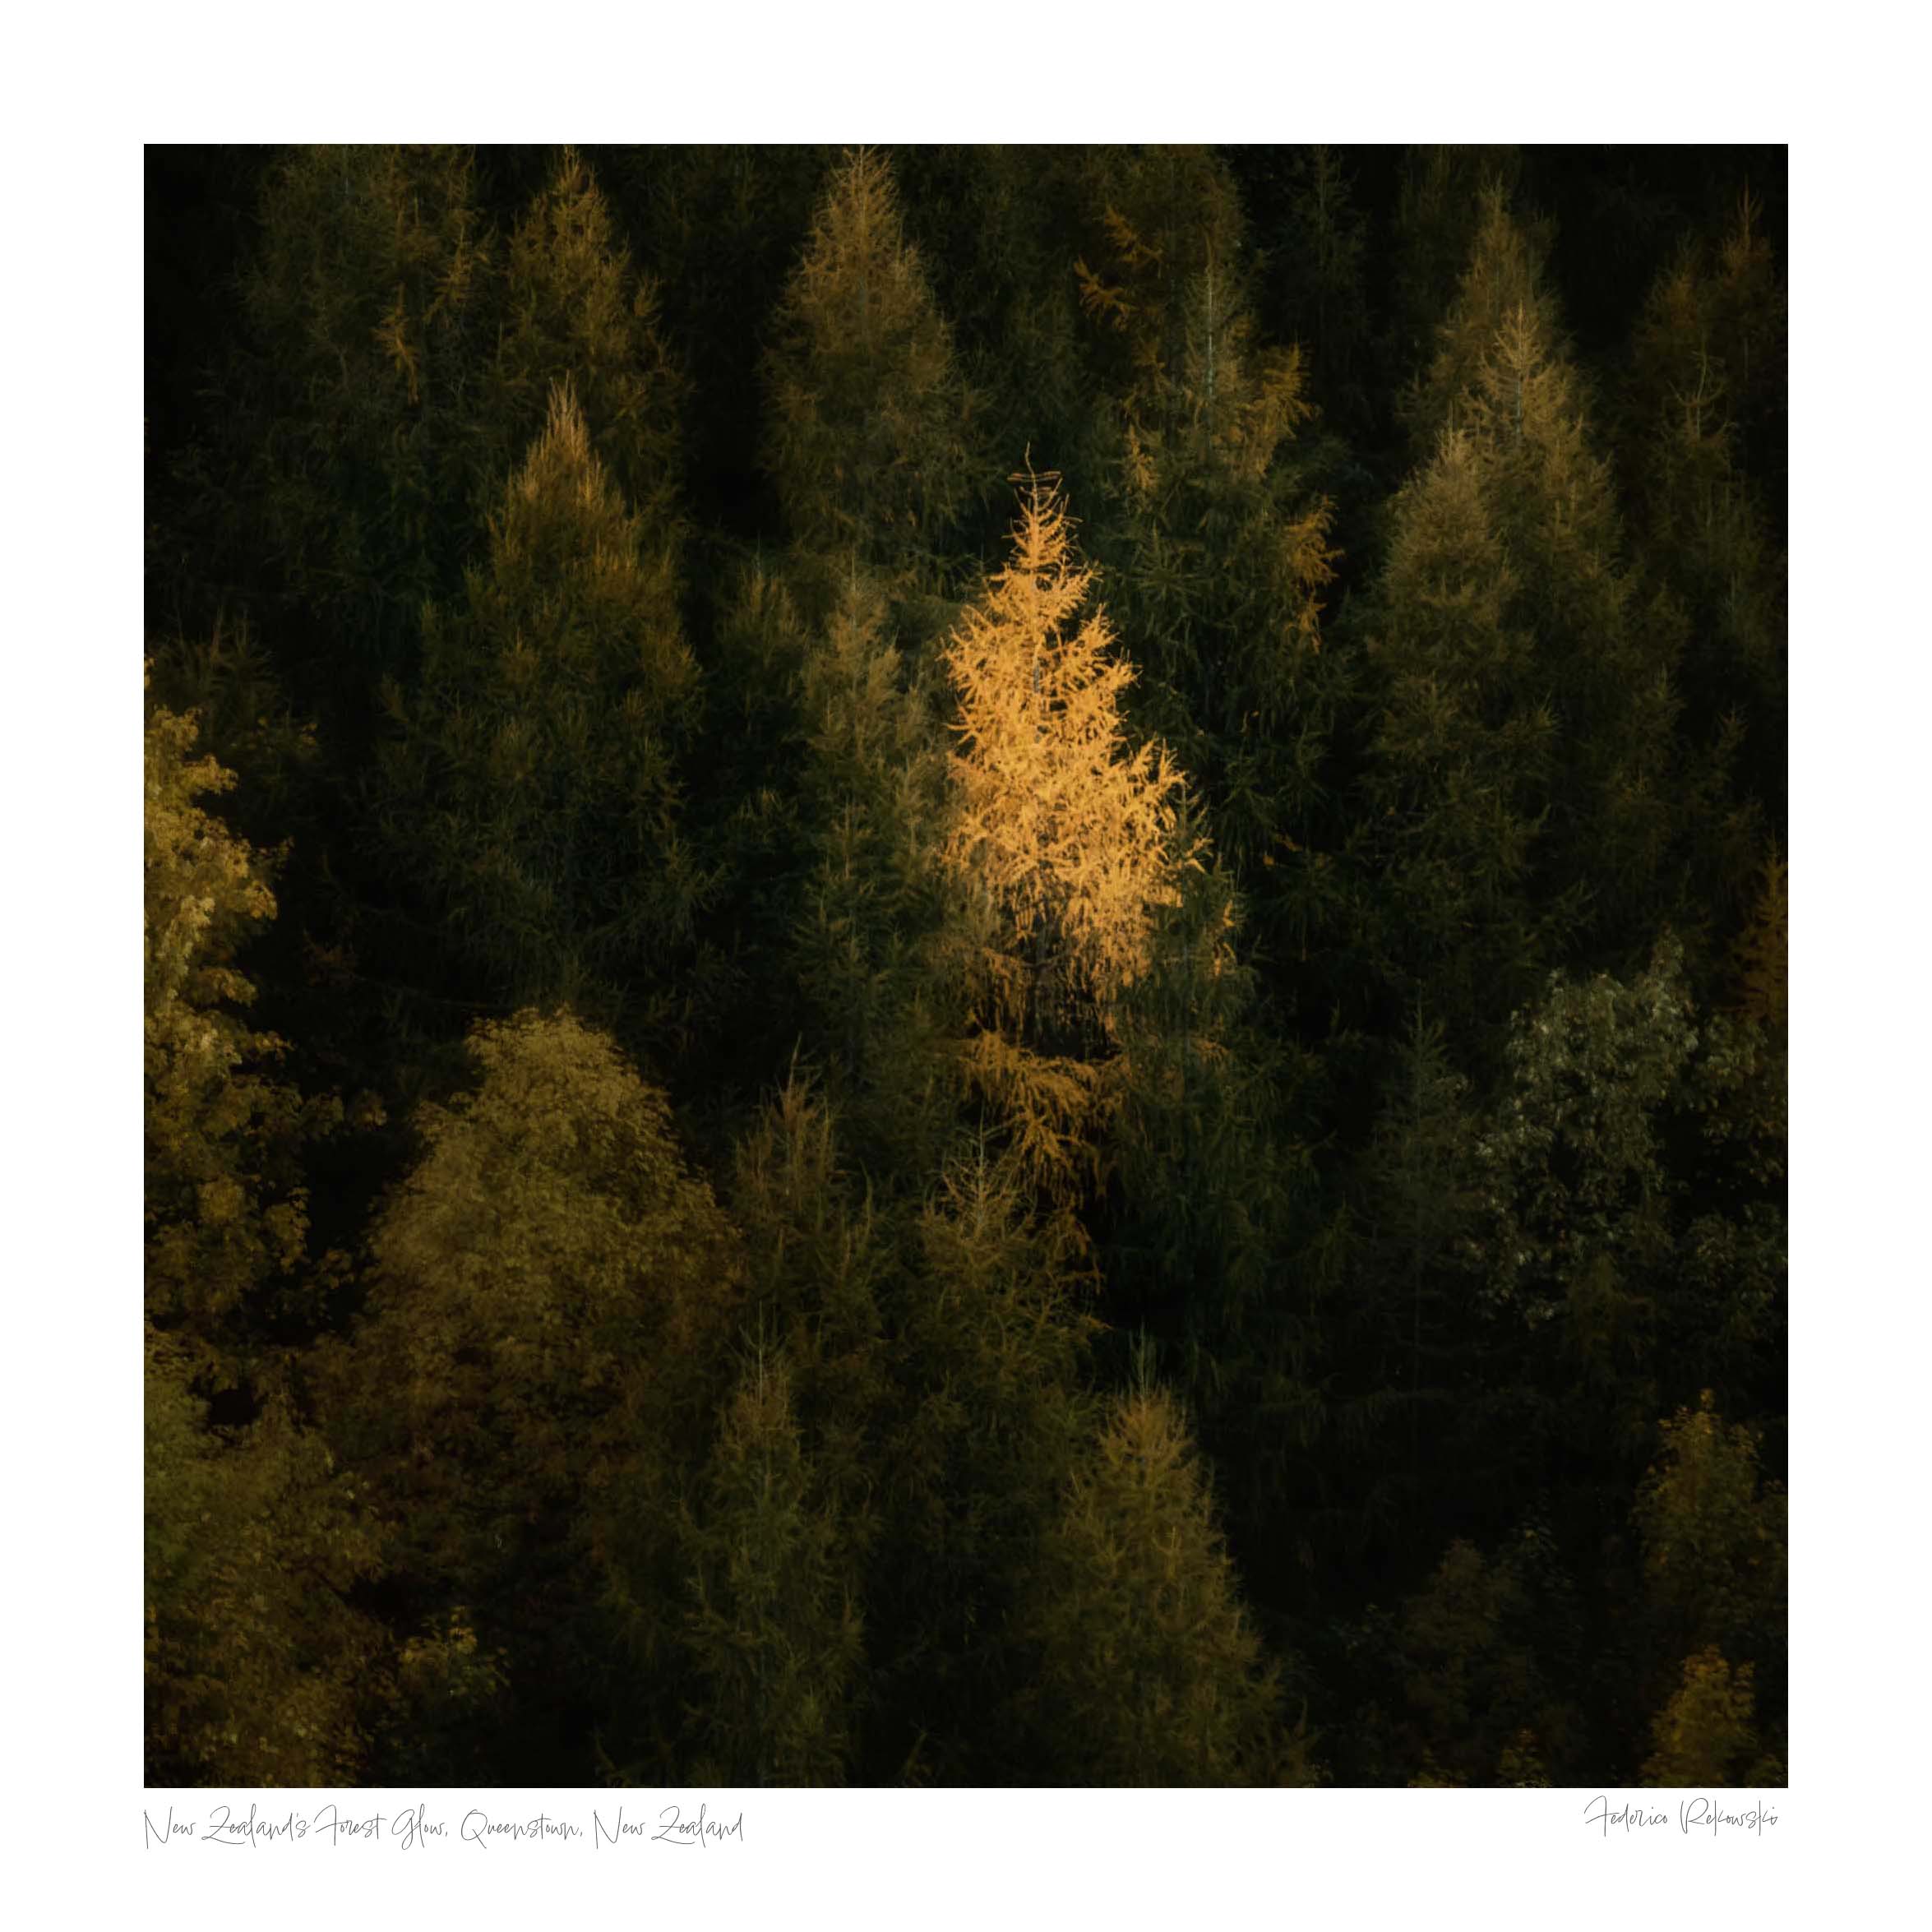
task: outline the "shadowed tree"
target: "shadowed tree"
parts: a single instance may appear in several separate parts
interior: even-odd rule
[[[1164,1392],[1145,1388],[1118,1402],[1098,1441],[1072,1473],[1043,1538],[1020,1615],[1022,1629],[1039,1655],[1038,1678],[1021,1700],[1055,1782],[1129,1786],[1315,1782],[1301,1738],[1284,1728],[1278,1680],[1241,1605],[1234,1572],[1214,1526],[1208,1485],[1178,1412]]]
[[[700,1694],[691,1710],[696,1779],[734,1786],[838,1785],[845,1782],[853,1741],[850,1705],[864,1652],[862,1628],[834,1513],[820,1497],[792,1407],[789,1378],[782,1363],[759,1359],[724,1410],[696,1518],[687,1531],[692,1599],[685,1640],[696,1666]]]
[[[890,165],[874,150],[848,152],[825,189],[806,249],[780,304],[765,372],[770,402],[766,457],[792,534],[810,549],[853,552],[898,579],[935,552],[949,525],[971,495],[974,479],[968,437],[969,401],[955,363],[950,329],[936,308],[918,254],[906,241]]]
[[[647,1027],[673,1024],[677,996],[664,970],[687,936],[704,880],[680,831],[677,754],[696,700],[698,672],[681,629],[673,552],[627,505],[595,455],[573,393],[553,391],[548,423],[491,520],[488,562],[471,568],[462,602],[427,612],[422,678],[414,690],[388,692],[397,733],[384,764],[381,820],[400,866],[413,871],[481,981],[507,1002],[571,997],[602,1013],[626,1012]]]
[[[339,1123],[343,1110],[332,1097],[308,1100],[269,1074],[284,1042],[247,1024],[243,1015],[257,990],[233,963],[240,943],[276,912],[263,857],[196,802],[229,789],[234,778],[211,757],[194,758],[196,719],[150,705],[144,738],[144,1093],[146,1306],[150,1320],[173,1332],[201,1370],[231,1386],[263,1322],[300,1291],[308,1232],[307,1193],[298,1159],[301,1144]]]
[[[683,380],[659,331],[658,289],[635,270],[603,195],[575,149],[563,149],[548,182],[511,234],[506,251],[505,327],[491,370],[488,413],[493,433],[510,451],[522,451],[543,430],[553,384],[571,384],[585,421],[590,449],[665,557],[660,567],[675,575],[684,531],[677,488],[680,462],[678,415],[684,400]]]
[[[394,1564],[426,1607],[467,1611],[486,1647],[508,1653],[516,1733],[557,1770],[585,1763],[572,1728],[594,1716],[616,1736],[640,1736],[661,1685],[620,1661],[649,1662],[682,1622],[681,1510],[708,1445],[714,1406],[730,1382],[727,1352],[744,1287],[741,1245],[705,1184],[685,1168],[662,1093],[640,1079],[610,1041],[571,1017],[529,1013],[474,1028],[468,1045],[480,1083],[446,1107],[426,1106],[417,1121],[424,1154],[386,1208],[372,1237],[375,1269],[366,1329],[337,1370],[346,1429],[380,1477],[395,1515]]]

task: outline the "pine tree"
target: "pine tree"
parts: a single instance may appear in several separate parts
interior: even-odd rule
[[[1144,1388],[1118,1403],[1099,1440],[1070,1478],[1057,1514],[1045,1532],[1020,1625],[1040,1657],[1038,1685],[1024,1699],[1039,1749],[1056,1782],[1134,1786],[1268,1782],[1283,1769],[1289,1782],[1314,1782],[1304,1760],[1278,1761],[1289,1749],[1277,1677],[1242,1607],[1235,1575],[1214,1525],[1209,1489],[1181,1416],[1163,1391]]]
[[[627,1006],[644,1027],[673,1024],[676,1017],[664,967],[688,936],[703,877],[680,832],[677,755],[696,700],[698,671],[682,632],[673,555],[626,504],[590,447],[588,428],[571,391],[553,391],[548,423],[491,520],[488,563],[471,569],[462,602],[427,612],[422,678],[414,689],[388,694],[398,729],[385,765],[383,824],[399,867],[416,876],[489,993],[509,1002],[567,998],[609,1015]]]
[[[746,1375],[723,1415],[697,1519],[688,1532],[693,1601],[686,1634],[701,1690],[691,1713],[698,1744],[694,1774],[699,1781],[737,1786],[843,1784],[854,1743],[851,1703],[863,1656],[863,1638],[849,1573],[843,1574],[838,1518],[818,1495],[812,1465],[802,1447],[784,1366],[760,1360]]]
[[[1634,535],[1645,560],[1685,608],[1689,627],[1683,674],[1696,733],[1708,740],[1743,740],[1741,761],[1760,804],[1774,815],[1783,810],[1786,692],[1786,564],[1774,520],[1782,506],[1782,418],[1772,415],[1766,382],[1782,405],[1783,289],[1746,201],[1736,226],[1714,252],[1688,243],[1652,289],[1636,330],[1622,399],[1621,426],[1625,476],[1635,506]],[[1727,877],[1713,867],[1709,894],[1735,898],[1742,886],[1734,863]],[[1736,843],[1718,856],[1736,861]]]
[[[947,997],[941,959],[950,933],[950,909],[939,857],[950,803],[947,761],[929,679],[911,667],[888,629],[888,605],[881,586],[857,570],[848,571],[820,636],[804,654],[796,687],[803,753],[798,798],[807,833],[806,869],[788,952],[808,1009],[807,1047],[822,1058],[870,1171],[903,1171],[922,1186],[933,1172],[953,1112],[944,1074],[949,1031],[956,1038],[958,1017]]]
[[[1689,757],[1680,739],[1677,669],[1684,627],[1675,604],[1628,571],[1611,470],[1595,449],[1582,381],[1565,349],[1529,245],[1499,196],[1491,196],[1458,301],[1439,332],[1440,349],[1419,403],[1421,424],[1442,423],[1431,458],[1399,500],[1378,625],[1383,631],[1421,631],[1429,620],[1416,594],[1468,606],[1497,639],[1483,654],[1502,686],[1479,695],[1476,708],[1489,730],[1530,731],[1541,739],[1540,767],[1528,773],[1496,743],[1454,785],[1480,800],[1514,795],[1491,839],[1477,838],[1472,857],[1489,848],[1601,957],[1626,963],[1669,916],[1699,916],[1682,826],[1699,820],[1722,775]],[[1432,756],[1426,730],[1416,747],[1440,800],[1422,821],[1452,827],[1466,815],[1439,797],[1446,760]],[[1426,576],[1405,583],[1404,545],[1421,536]],[[1400,682],[1384,697],[1385,746],[1405,700]],[[1541,935],[1523,932],[1518,957],[1532,961],[1543,949]],[[1535,852],[1528,851],[1523,827],[1540,819]]]
[[[907,243],[890,168],[874,150],[849,151],[825,190],[806,249],[780,306],[766,372],[770,405],[766,459],[793,536],[808,548],[855,554],[898,577],[936,551],[974,486],[968,398],[955,363],[950,329],[936,308],[918,254]]]
[[[914,1782],[1000,1782],[1012,1779],[1026,1742],[1008,1720],[1031,1662],[1016,1640],[1017,1602],[1033,1569],[1038,1541],[1092,1426],[1084,1385],[1096,1323],[1019,1177],[982,1142],[954,1153],[927,1200],[904,1222],[899,1275],[880,1301],[887,1318],[892,1393],[876,1461],[880,1528],[867,1599],[885,1716],[879,1746],[882,1771]]]
[[[1180,899],[1174,834],[1181,775],[1161,745],[1130,746],[1121,707],[1133,668],[1114,654],[1114,636],[1102,609],[1086,613],[1095,573],[1074,557],[1066,510],[1052,480],[1033,479],[1023,502],[1010,561],[993,576],[949,640],[945,657],[958,700],[955,819],[942,851],[943,862],[971,893],[981,930],[964,964],[976,1025],[965,1053],[968,1079],[1010,1133],[1024,1170],[1065,1206],[1098,1175],[1100,1134],[1115,1102],[1107,1056],[1118,1033],[1118,1001],[1149,968],[1153,916]]]
[[[1574,899],[1536,904],[1534,863],[1554,777],[1558,721],[1536,658],[1536,639],[1518,617],[1518,589],[1480,453],[1467,432],[1446,435],[1433,461],[1395,497],[1389,554],[1365,624],[1368,660],[1380,696],[1357,845],[1383,871],[1390,931],[1384,954],[1405,1004],[1424,994],[1462,1034],[1528,993],[1535,968],[1581,913]]]
[[[683,531],[678,480],[683,381],[660,330],[657,286],[635,271],[604,195],[575,148],[564,148],[548,180],[511,236],[505,254],[505,326],[491,372],[488,421],[508,455],[525,449],[543,430],[554,384],[571,384],[585,418],[591,450],[664,557],[653,567],[676,575]]]
[[[1310,488],[1292,447],[1312,415],[1300,352],[1262,349],[1248,304],[1239,224],[1225,215],[1212,235],[1167,219],[1158,247],[1111,206],[1107,217],[1112,284],[1083,266],[1084,298],[1101,335],[1123,334],[1132,346],[1102,446],[1112,487],[1093,545],[1107,566],[1145,673],[1136,709],[1146,724],[1171,742],[1212,805],[1218,843],[1251,891],[1278,882],[1263,874],[1291,826],[1307,838],[1338,696],[1333,665],[1322,659],[1319,595],[1333,575],[1329,504]]]
[[[459,583],[469,529],[496,455],[474,432],[486,353],[495,335],[497,294],[493,238],[480,211],[472,156],[452,147],[294,147],[270,165],[262,193],[261,247],[242,280],[246,347],[221,374],[219,405],[209,419],[227,440],[209,455],[214,538],[244,582],[266,569],[280,611],[328,640],[327,675],[358,689],[298,688],[297,696],[353,719],[377,674],[407,669],[421,603]],[[344,658],[361,675],[343,680]]]

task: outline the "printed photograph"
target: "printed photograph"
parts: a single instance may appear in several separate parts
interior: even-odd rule
[[[144,1777],[150,1787],[1562,1787],[1782,1794],[1787,1785],[1786,150],[1782,146],[148,146],[145,155]]]

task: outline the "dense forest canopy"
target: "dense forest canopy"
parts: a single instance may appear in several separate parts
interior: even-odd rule
[[[150,1784],[1784,1784],[1786,1773],[1786,395],[1783,149],[833,147],[150,149],[147,157],[145,693],[146,1773]]]

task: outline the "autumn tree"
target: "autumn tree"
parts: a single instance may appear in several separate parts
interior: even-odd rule
[[[194,1358],[150,1327],[146,1347],[144,1605],[145,1782],[155,1785],[303,1786],[356,1782],[368,1760],[370,1715],[377,1707],[388,1648],[385,1632],[350,1602],[353,1587],[379,1574],[382,1539],[354,1482],[339,1471],[323,1439],[293,1414],[286,1389],[275,1389],[249,1425],[211,1428],[207,1403],[193,1391]]]
[[[234,781],[211,756],[195,757],[197,720],[150,704],[144,737],[145,1533],[146,1774],[152,1783],[308,1784],[354,1778],[365,1759],[367,1720],[386,1664],[382,1634],[348,1601],[353,1587],[377,1574],[381,1542],[364,1504],[300,1412],[298,1341],[312,1330],[335,1258],[311,1258],[303,1144],[341,1120],[333,1097],[309,1101],[274,1075],[284,1042],[247,1022],[257,988],[234,964],[240,945],[276,911],[265,859],[201,804]]]
[[[810,548],[846,552],[898,575],[935,549],[973,488],[968,398],[956,366],[949,327],[935,307],[919,255],[905,240],[896,190],[888,164],[875,150],[849,151],[825,188],[804,252],[781,303],[765,370],[770,407],[766,459],[793,536]]]
[[[942,850],[943,862],[970,894],[979,923],[964,960],[974,1027],[964,1052],[967,1080],[1007,1131],[1024,1171],[1062,1205],[1070,1205],[1098,1174],[1100,1135],[1114,1107],[1117,1070],[1108,1067],[1121,996],[1148,970],[1153,913],[1179,899],[1174,834],[1181,775],[1160,744],[1131,745],[1121,709],[1134,669],[1117,654],[1105,611],[1088,608],[1095,573],[1075,557],[1065,505],[1052,479],[1033,479],[1023,500],[1010,557],[949,638],[945,659],[958,700],[955,819]]]

